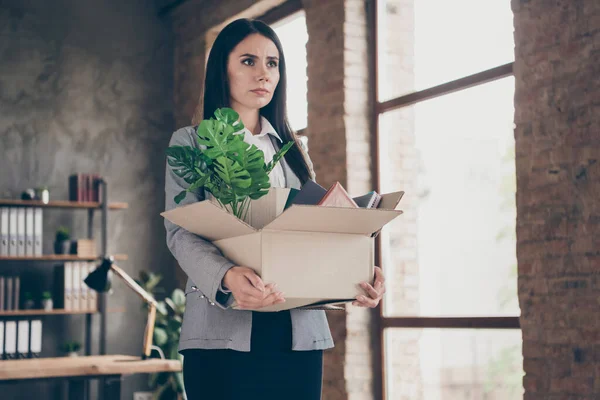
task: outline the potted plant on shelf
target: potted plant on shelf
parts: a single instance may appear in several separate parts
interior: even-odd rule
[[[71,250],[71,246],[70,233],[66,227],[62,226],[57,229],[55,241],[54,246],[54,250],[55,254],[69,254]]]
[[[78,351],[80,350],[81,346],[80,342],[74,341],[67,341],[61,346],[61,350],[65,353],[70,357],[77,357],[78,355]]]
[[[52,311],[53,307],[53,303],[52,296],[51,292],[45,290],[42,294],[42,306],[45,311]]]
[[[35,309],[35,302],[33,298],[33,294],[30,292],[25,292],[24,295],[24,301],[23,306],[25,310]]]

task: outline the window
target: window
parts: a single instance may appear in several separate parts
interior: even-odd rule
[[[299,11],[271,25],[279,37],[283,47],[286,58],[287,84],[287,105],[289,121],[292,129],[296,131],[301,131],[307,127],[307,115],[308,111],[307,90],[307,56],[306,45],[308,41],[308,34],[305,15],[305,11]]]
[[[515,173],[513,122],[514,79],[512,75],[513,43],[511,2],[483,2],[475,0],[373,0],[371,25],[377,48],[371,64],[376,76],[374,125],[377,129],[378,183],[380,192],[406,191],[400,206],[404,214],[383,229],[378,241],[379,261],[387,276],[387,291],[381,309],[383,391],[388,399],[522,399],[522,364],[517,293]]]

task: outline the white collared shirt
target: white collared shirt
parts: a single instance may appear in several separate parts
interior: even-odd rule
[[[270,123],[265,117],[261,116],[261,130],[260,134],[254,135],[246,128],[241,132],[244,132],[244,141],[251,145],[255,145],[259,150],[263,151],[264,155],[265,164],[271,161],[276,152],[272,142],[268,135],[272,135],[282,143],[283,141]],[[270,173],[269,175],[271,187],[279,187],[284,188],[286,183],[283,169],[281,165],[282,160],[281,159]]]

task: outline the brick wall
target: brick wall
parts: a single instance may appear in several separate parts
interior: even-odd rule
[[[366,60],[367,48],[365,3],[360,0],[333,0],[325,2],[316,0],[304,0],[303,5],[305,10],[309,40],[307,46],[308,68],[308,124],[307,133],[318,182],[326,187],[338,180],[351,193],[365,193],[371,187],[369,132],[369,123],[368,73]],[[370,312],[349,306],[346,313],[329,313],[328,317],[336,347],[325,354],[324,369],[323,398],[328,400],[347,399],[372,399],[372,374],[370,336]]]
[[[600,105],[598,91],[600,84],[600,2],[592,0],[552,1],[514,1],[516,51],[515,66],[516,89],[515,102],[517,189],[517,253],[519,269],[519,295],[523,341],[525,400],[564,399],[592,400],[600,397],[600,327],[598,315],[600,296],[600,255],[599,251],[600,191]]]

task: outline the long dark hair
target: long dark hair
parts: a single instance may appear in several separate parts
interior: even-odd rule
[[[285,59],[281,43],[273,29],[263,22],[258,20],[238,19],[227,25],[218,35],[210,51],[206,69],[203,99],[203,117],[199,118],[197,112],[192,123],[199,124],[202,118],[211,118],[217,108],[230,107],[230,95],[227,68],[228,58],[233,49],[250,34],[259,34],[271,40],[279,50],[279,67],[280,79],[269,104],[259,110],[260,115],[265,117],[272,125],[282,140],[284,144],[291,141],[295,143],[285,155],[285,160],[303,184],[312,177],[299,140],[290,127],[287,116],[286,100],[287,80]]]

